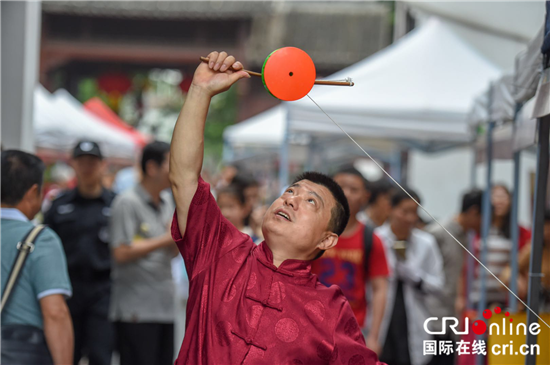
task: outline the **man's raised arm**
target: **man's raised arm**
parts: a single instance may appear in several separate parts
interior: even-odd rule
[[[170,153],[170,181],[176,205],[179,229],[182,237],[185,233],[188,212],[193,197],[197,188],[199,175],[202,167],[204,150],[204,127],[211,98],[215,95],[229,89],[231,85],[242,78],[251,77],[246,73],[240,70],[244,69],[240,62],[235,62],[234,56],[229,56],[224,52],[213,52],[208,55],[210,60],[209,64],[201,63],[196,70],[185,103],[179,116],[173,134]],[[238,71],[233,72],[231,68]]]

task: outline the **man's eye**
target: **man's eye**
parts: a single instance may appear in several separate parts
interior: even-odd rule
[[[309,202],[313,204],[317,203],[314,201],[316,200],[309,198],[311,199],[306,200]]]
[[[292,189],[288,189],[287,188],[286,193],[291,193],[294,191]]]

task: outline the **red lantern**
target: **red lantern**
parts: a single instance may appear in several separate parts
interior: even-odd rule
[[[128,76],[124,74],[120,73],[105,73],[99,77],[97,81],[100,89],[108,94],[114,93],[115,92],[122,95],[129,91],[132,86],[132,82]]]

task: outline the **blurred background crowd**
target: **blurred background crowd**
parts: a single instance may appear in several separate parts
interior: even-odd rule
[[[213,99],[206,124],[203,179],[209,183],[222,213],[233,225],[259,243],[263,240],[261,224],[266,209],[298,173],[312,169],[332,175],[344,190],[353,215],[337,247],[314,262],[313,270],[325,285],[338,284],[349,299],[369,345],[387,364],[473,364],[473,357],[422,356],[423,341],[430,338],[422,326],[429,316],[480,317],[480,308],[508,308],[514,312],[525,310],[492,275],[485,275],[477,263],[410,198],[422,203],[448,230],[521,298],[527,301],[536,171],[536,120],[532,116],[545,59],[540,48],[550,49],[550,24],[545,24],[546,2],[447,3],[320,1],[210,1],[194,2],[144,1],[134,2],[51,1],[45,2],[2,2],[2,276],[12,267],[4,248],[9,217],[22,217],[11,210],[28,197],[16,185],[31,189],[34,183],[44,187],[39,209],[29,208],[27,219],[47,223],[59,237],[69,275],[49,290],[72,297],[67,301],[74,331],[74,364],[141,363],[171,363],[183,339],[188,280],[184,265],[169,234],[174,205],[169,193],[167,158],[173,128],[200,58],[217,49],[234,55],[250,70],[260,70],[267,54],[282,46],[297,46],[314,59],[318,78],[341,79],[351,76],[356,84],[352,89],[315,87],[310,94],[412,195],[404,194],[311,103],[282,103],[271,96],[259,80],[246,80]],[[550,215],[545,214],[540,311],[550,312]],[[17,323],[21,314],[2,311],[2,323]],[[5,152],[14,149],[33,151],[44,165],[27,156]],[[34,181],[20,169],[36,171],[43,179]],[[490,193],[490,208],[484,208],[483,188]],[[441,335],[438,340],[455,340],[453,335]]]

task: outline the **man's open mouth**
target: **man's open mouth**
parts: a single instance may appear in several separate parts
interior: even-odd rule
[[[291,221],[291,220],[288,214],[287,214],[282,211],[279,211],[275,214],[278,215],[284,218],[289,221]]]

